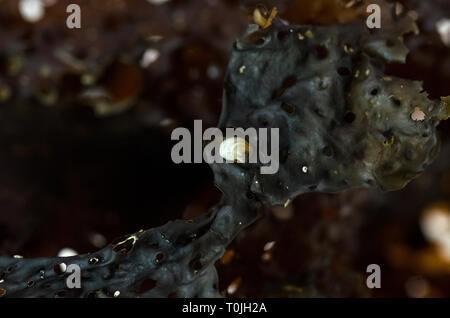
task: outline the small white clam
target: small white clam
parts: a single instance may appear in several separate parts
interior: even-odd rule
[[[250,152],[250,147],[248,143],[243,138],[237,137],[231,137],[233,138],[228,138],[223,141],[220,145],[219,152],[220,156],[228,161],[232,161],[240,163],[246,163],[246,154]]]

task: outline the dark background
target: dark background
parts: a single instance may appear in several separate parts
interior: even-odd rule
[[[245,30],[257,1],[219,0],[170,0],[158,5],[149,0],[63,1],[48,1],[43,18],[35,23],[26,22],[18,10],[19,0],[2,0],[0,4],[0,253],[19,254],[25,257],[56,256],[62,248],[69,247],[81,254],[98,250],[117,236],[160,225],[176,218],[191,218],[203,213],[220,200],[220,192],[214,186],[212,173],[207,164],[175,165],[170,158],[171,143],[170,134],[175,127],[192,127],[194,119],[202,119],[204,128],[216,125],[220,113],[223,78],[233,41]],[[450,165],[449,122],[439,125],[442,142],[441,155],[424,174],[401,191],[389,193],[373,190],[359,190],[338,194],[308,194],[297,198],[289,208],[266,208],[261,219],[238,237],[218,265],[221,289],[226,291],[230,285],[237,288],[230,297],[280,296],[285,297],[450,297],[450,260],[439,253],[437,244],[427,239],[421,229],[427,210],[436,205],[450,220]],[[450,50],[441,40],[435,26],[438,20],[450,17],[450,2],[446,0],[406,0],[402,2],[418,14],[421,35],[406,38],[411,52],[405,65],[389,65],[388,74],[424,81],[425,88],[434,99],[450,94]],[[282,17],[291,23],[330,25],[349,22],[359,18],[365,7],[345,9],[339,0],[287,0],[264,2],[268,8],[276,5]],[[380,264],[382,272],[382,289],[370,290],[365,286],[366,266],[373,263]],[[77,2],[81,8],[81,29],[69,30],[66,26],[66,5]],[[141,65],[142,56],[147,49],[158,50],[159,58],[146,68]],[[273,241],[273,247],[265,254],[264,245]]]

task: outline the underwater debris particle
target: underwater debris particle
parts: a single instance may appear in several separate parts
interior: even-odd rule
[[[362,0],[348,0],[344,1],[341,1],[338,3],[346,9],[349,9],[358,5],[362,3],[364,1]]]
[[[306,174],[308,171],[308,167],[307,166],[303,166],[302,168],[302,172]]]
[[[233,280],[231,284],[229,285],[227,289],[227,293],[231,295],[235,293],[241,284],[242,283],[242,279],[241,277],[237,277],[237,278]]]
[[[80,81],[83,86],[90,86],[94,84],[96,80],[94,76],[92,74],[86,73],[81,76]]]
[[[160,54],[158,50],[157,49],[149,48],[144,53],[140,62],[140,64],[142,68],[146,68],[152,64],[157,61],[160,56]]]
[[[223,141],[220,145],[219,151],[219,155],[223,158],[229,161],[241,163],[245,163],[246,159],[246,154],[250,152],[250,145],[242,138],[236,137],[228,138]]]
[[[438,21],[436,24],[436,28],[438,32],[440,35],[442,41],[446,46],[450,46],[450,19],[446,18],[448,19],[443,19]]]
[[[276,242],[274,241],[269,241],[271,242],[267,242],[264,246],[264,251],[267,252],[273,249],[275,245]]]
[[[435,246],[440,258],[445,261],[450,263],[450,212],[449,207],[445,203],[437,202],[426,208],[421,218],[420,223],[421,229],[426,239]]]
[[[277,15],[278,11],[276,7],[274,7],[270,12],[268,15],[263,13],[260,8],[256,8],[253,13],[253,16],[254,22],[262,28],[265,29],[271,26],[272,23],[274,19]]]
[[[426,116],[424,112],[418,107],[415,107],[413,113],[411,115],[411,119],[415,121],[421,121],[425,120]]]
[[[107,242],[105,237],[102,234],[98,233],[93,233],[89,236],[89,240],[95,247],[100,248],[105,246]]]

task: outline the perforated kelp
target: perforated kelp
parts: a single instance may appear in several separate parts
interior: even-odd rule
[[[420,83],[385,75],[383,67],[385,62],[404,62],[407,52],[402,36],[409,32],[418,32],[413,19],[397,6],[390,6],[384,11],[382,23],[386,27],[374,32],[368,30],[364,23],[326,27],[289,25],[272,14],[267,17],[257,16],[265,25],[252,24],[234,46],[224,84],[223,107],[219,128],[235,127],[278,128],[280,133],[280,170],[274,175],[260,175],[260,164],[212,164],[216,183],[223,193],[223,201],[205,214],[191,221],[182,220],[170,222],[164,226],[124,236],[98,252],[66,258],[46,258],[28,259],[0,256],[0,297],[212,297],[221,296],[214,264],[224,253],[227,246],[237,234],[256,219],[258,210],[263,205],[284,205],[297,195],[310,191],[336,192],[358,187],[378,187],[385,190],[398,190],[419,175],[431,162],[438,152],[439,145],[436,130],[439,121],[448,118],[450,104],[447,97],[438,102],[429,100]],[[69,274],[61,271],[62,264],[78,264],[81,268],[81,289],[68,289],[65,280]]]
[[[327,27],[287,25],[280,20],[275,20],[270,28],[263,29],[251,24],[244,36],[235,43],[225,83],[223,112],[219,124],[220,128],[237,127],[279,128],[280,140],[280,171],[276,174],[259,174],[259,165],[213,165],[217,182],[221,189],[228,186],[231,174],[240,183],[247,183],[247,189],[265,204],[283,204],[299,194],[312,191],[335,192],[357,187],[377,186],[384,190],[397,190],[402,188],[428,166],[438,152],[438,140],[435,129],[439,121],[448,117],[448,105],[443,101],[431,101],[423,91],[421,83],[384,75],[383,62],[404,62],[408,51],[403,42],[402,34],[418,31],[412,18],[393,5],[381,22],[386,26],[386,35],[380,31],[370,32],[365,25],[357,24]]]

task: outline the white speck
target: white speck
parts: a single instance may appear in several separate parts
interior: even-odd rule
[[[114,296],[114,297],[118,297],[120,295],[120,291],[115,291]]]
[[[395,5],[395,12],[397,16],[401,15],[404,11],[404,8],[402,4],[398,2],[396,2]]]
[[[240,74],[243,74],[246,68],[246,66],[244,65],[242,66],[241,66],[239,70]]]
[[[441,38],[443,42],[446,46],[450,46],[450,19],[441,19],[443,20],[439,20],[436,24],[436,28],[441,37]]]
[[[289,198],[284,204],[284,208],[286,208],[290,205],[291,201]]]
[[[62,248],[58,253],[58,257],[69,257],[74,256],[79,254],[74,250],[70,248]]]
[[[164,37],[161,35],[152,35],[147,38],[148,41],[156,43],[157,42],[161,41]]]
[[[308,171],[308,167],[307,166],[303,166],[302,168],[302,172],[306,174]]]
[[[219,150],[219,155],[228,161],[232,162],[245,163],[246,161],[246,154],[249,150],[249,145],[243,138],[235,137],[233,138],[228,138],[223,141],[220,145]]]
[[[415,108],[412,114],[411,115],[411,119],[415,121],[421,121],[425,120],[426,115],[425,114],[420,108],[416,107]]]
[[[209,78],[214,80],[220,77],[221,72],[220,68],[216,65],[213,64],[208,67],[207,72]]]
[[[141,67],[146,68],[150,65],[157,61],[158,57],[159,59],[160,54],[158,50],[151,48],[152,49],[147,49],[144,53],[140,62]]]
[[[239,287],[240,283],[241,283],[241,279],[239,278],[237,278],[228,286],[227,291],[229,295],[231,295],[235,293]]]
[[[21,259],[24,257],[20,255],[14,255],[13,257],[17,259]]]
[[[274,241],[269,241],[271,242],[267,242],[264,246],[264,251],[266,252],[272,249],[274,246],[276,242]]]
[[[44,14],[44,8],[43,3],[39,0],[20,0],[18,5],[19,7],[19,11],[25,21],[32,23],[33,23],[37,22],[43,18]]]

